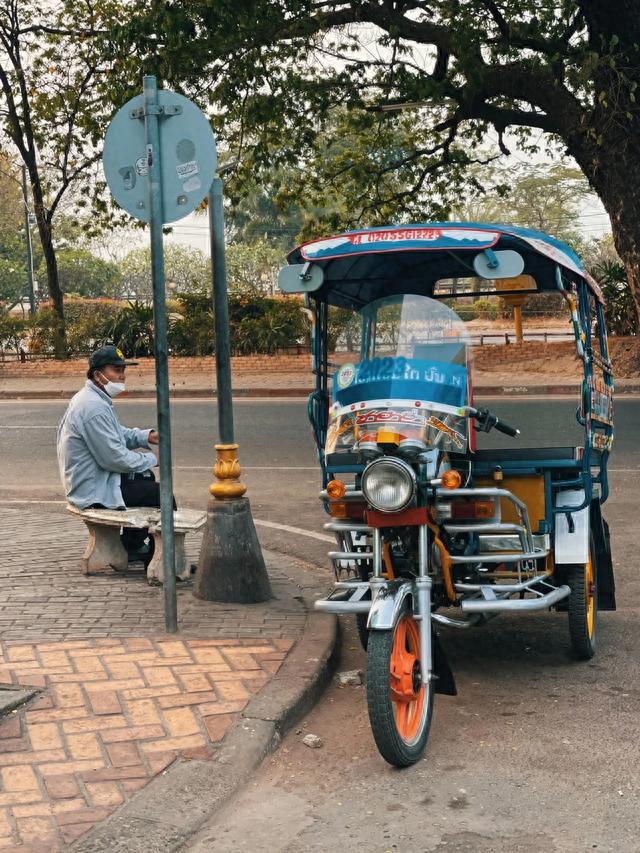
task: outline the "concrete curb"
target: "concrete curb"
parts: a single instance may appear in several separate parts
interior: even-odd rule
[[[2,685],[0,688],[0,717],[17,709],[28,702],[36,696],[39,691],[27,688],[15,688],[15,686],[6,686]]]
[[[116,812],[68,848],[79,853],[97,853],[101,851],[135,853],[150,853],[179,850],[200,828],[213,812],[220,808],[234,792],[246,783],[265,757],[275,750],[288,729],[314,705],[331,677],[336,654],[338,635],[337,619],[308,609],[304,634],[286,658],[278,672],[248,704],[239,721],[226,736],[211,760],[177,760]],[[312,602],[304,598],[309,609]]]

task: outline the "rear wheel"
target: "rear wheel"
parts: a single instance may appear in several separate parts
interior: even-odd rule
[[[424,685],[421,678],[419,628],[411,612],[405,611],[400,617],[394,629],[387,631],[369,631],[368,645],[367,701],[371,728],[377,746],[384,759],[394,766],[403,767],[413,764],[422,757],[428,739],[433,710],[433,684]]]
[[[593,561],[594,551],[592,542],[588,562],[584,565],[570,566],[567,572],[567,583],[572,590],[568,600],[568,612],[571,647],[579,659],[586,660],[592,658],[596,649],[597,615],[597,572]]]

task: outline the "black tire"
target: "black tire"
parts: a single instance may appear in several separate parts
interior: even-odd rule
[[[576,656],[582,660],[589,660],[594,656],[596,649],[598,605],[597,600],[597,567],[593,561],[594,551],[592,543],[590,564],[570,566],[567,571],[566,581],[572,590],[568,600],[568,615],[571,646]]]
[[[398,704],[392,700],[391,681],[391,664],[396,633],[403,618],[410,618],[417,625],[406,610],[401,616],[395,628],[389,631],[369,631],[368,648],[367,696],[369,718],[375,742],[380,753],[387,762],[397,767],[406,767],[415,763],[423,756],[428,740],[433,712],[433,704],[434,694],[433,683],[420,687],[422,698],[421,703],[415,707],[420,719],[416,720],[416,729],[408,740],[399,730],[394,707]]]
[[[368,650],[368,643],[369,633],[367,626],[368,614],[357,613],[356,616],[356,626],[359,639],[362,646],[365,652]]]

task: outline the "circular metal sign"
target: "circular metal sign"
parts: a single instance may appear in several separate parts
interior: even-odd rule
[[[214,136],[207,118],[193,102],[181,95],[169,90],[157,90],[160,149],[160,167],[163,207],[163,224],[179,220],[196,209],[208,192],[215,172],[217,160]],[[138,95],[126,103],[113,117],[106,134],[103,155],[103,166],[108,186],[117,203],[130,214],[141,221],[149,222],[148,177],[149,165],[145,134],[143,95]]]

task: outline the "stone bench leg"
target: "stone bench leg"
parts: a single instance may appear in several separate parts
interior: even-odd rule
[[[120,538],[120,528],[101,524],[97,524],[83,518],[88,530],[89,538],[86,549],[81,562],[83,573],[87,575],[126,569],[128,564],[128,556]]]
[[[158,583],[162,584],[164,576],[163,569],[163,558],[162,535],[161,530],[151,527],[150,532],[154,540],[154,554],[147,568],[147,579],[149,583]],[[190,568],[186,563],[185,541],[186,531],[174,531],[175,557],[175,571],[176,577],[182,580],[186,580],[190,578]]]

